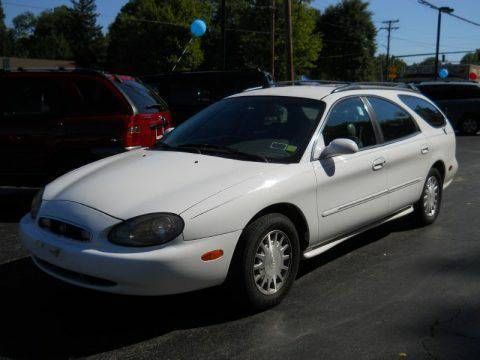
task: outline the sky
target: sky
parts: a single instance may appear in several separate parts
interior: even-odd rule
[[[383,26],[382,20],[399,19],[398,30],[392,32],[391,55],[400,55],[435,52],[437,18],[438,12],[434,10],[421,5],[415,0],[369,0],[369,7],[377,30]],[[455,51],[472,50],[480,47],[480,28],[444,14],[442,21],[441,51]],[[11,20],[17,15],[25,11],[31,11],[35,13],[57,6],[70,3],[69,0],[2,0],[6,16],[7,25],[11,25]],[[449,6],[455,9],[456,14],[480,23],[480,0],[430,0],[430,2],[438,6]],[[99,22],[106,31],[120,9],[129,0],[97,0],[97,10],[99,14]],[[386,53],[387,35],[386,30],[379,30],[377,37],[378,53]],[[323,11],[327,6],[335,4],[340,0],[313,0],[312,5]],[[455,62],[460,60],[463,54],[447,55],[447,60]],[[412,57],[403,59],[410,63],[420,61],[423,57]]]

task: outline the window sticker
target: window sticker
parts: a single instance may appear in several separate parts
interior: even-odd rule
[[[289,145],[284,143],[274,142],[273,142],[270,147],[271,148],[277,150],[281,150],[286,151]]]

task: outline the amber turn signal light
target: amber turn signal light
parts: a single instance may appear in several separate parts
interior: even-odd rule
[[[218,259],[222,257],[223,255],[223,250],[219,249],[217,249],[204,253],[201,257],[201,259],[204,261],[210,261]]]

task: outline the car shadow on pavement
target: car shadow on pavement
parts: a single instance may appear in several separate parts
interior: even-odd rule
[[[28,257],[2,265],[0,269],[1,303],[0,317],[3,334],[0,339],[0,357],[5,356],[15,358],[67,358],[85,356],[107,351],[150,339],[178,329],[194,328],[234,320],[249,314],[226,300],[220,288],[215,288],[182,295],[155,297],[138,297],[107,294],[74,287],[51,278],[37,270]]]
[[[28,257],[0,265],[1,303],[0,314],[1,323],[4,335],[0,337],[0,357],[5,356],[15,358],[66,358],[86,356],[109,351],[161,336],[176,330],[189,329],[224,323],[249,316],[252,313],[246,310],[226,293],[225,289],[221,287],[180,295],[157,297],[138,297],[107,294],[74,287],[49,277],[36,268]],[[408,219],[397,221],[391,227],[387,224],[358,236],[353,241],[347,242],[303,264],[300,277],[339,257],[386,236],[391,232],[411,228],[415,225]]]
[[[329,250],[324,253],[313,258],[303,261],[301,264],[297,278],[304,276],[322,266],[355,250],[377,241],[385,237],[394,232],[399,232],[412,230],[421,227],[413,215],[409,215],[404,217],[391,221],[355,236]]]

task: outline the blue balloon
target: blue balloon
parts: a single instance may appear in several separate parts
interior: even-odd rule
[[[199,19],[197,19],[193,21],[190,27],[191,33],[196,37],[200,37],[204,35],[207,27],[204,21]]]
[[[445,68],[443,68],[439,70],[439,77],[443,79],[447,78],[449,74],[448,70]]]

